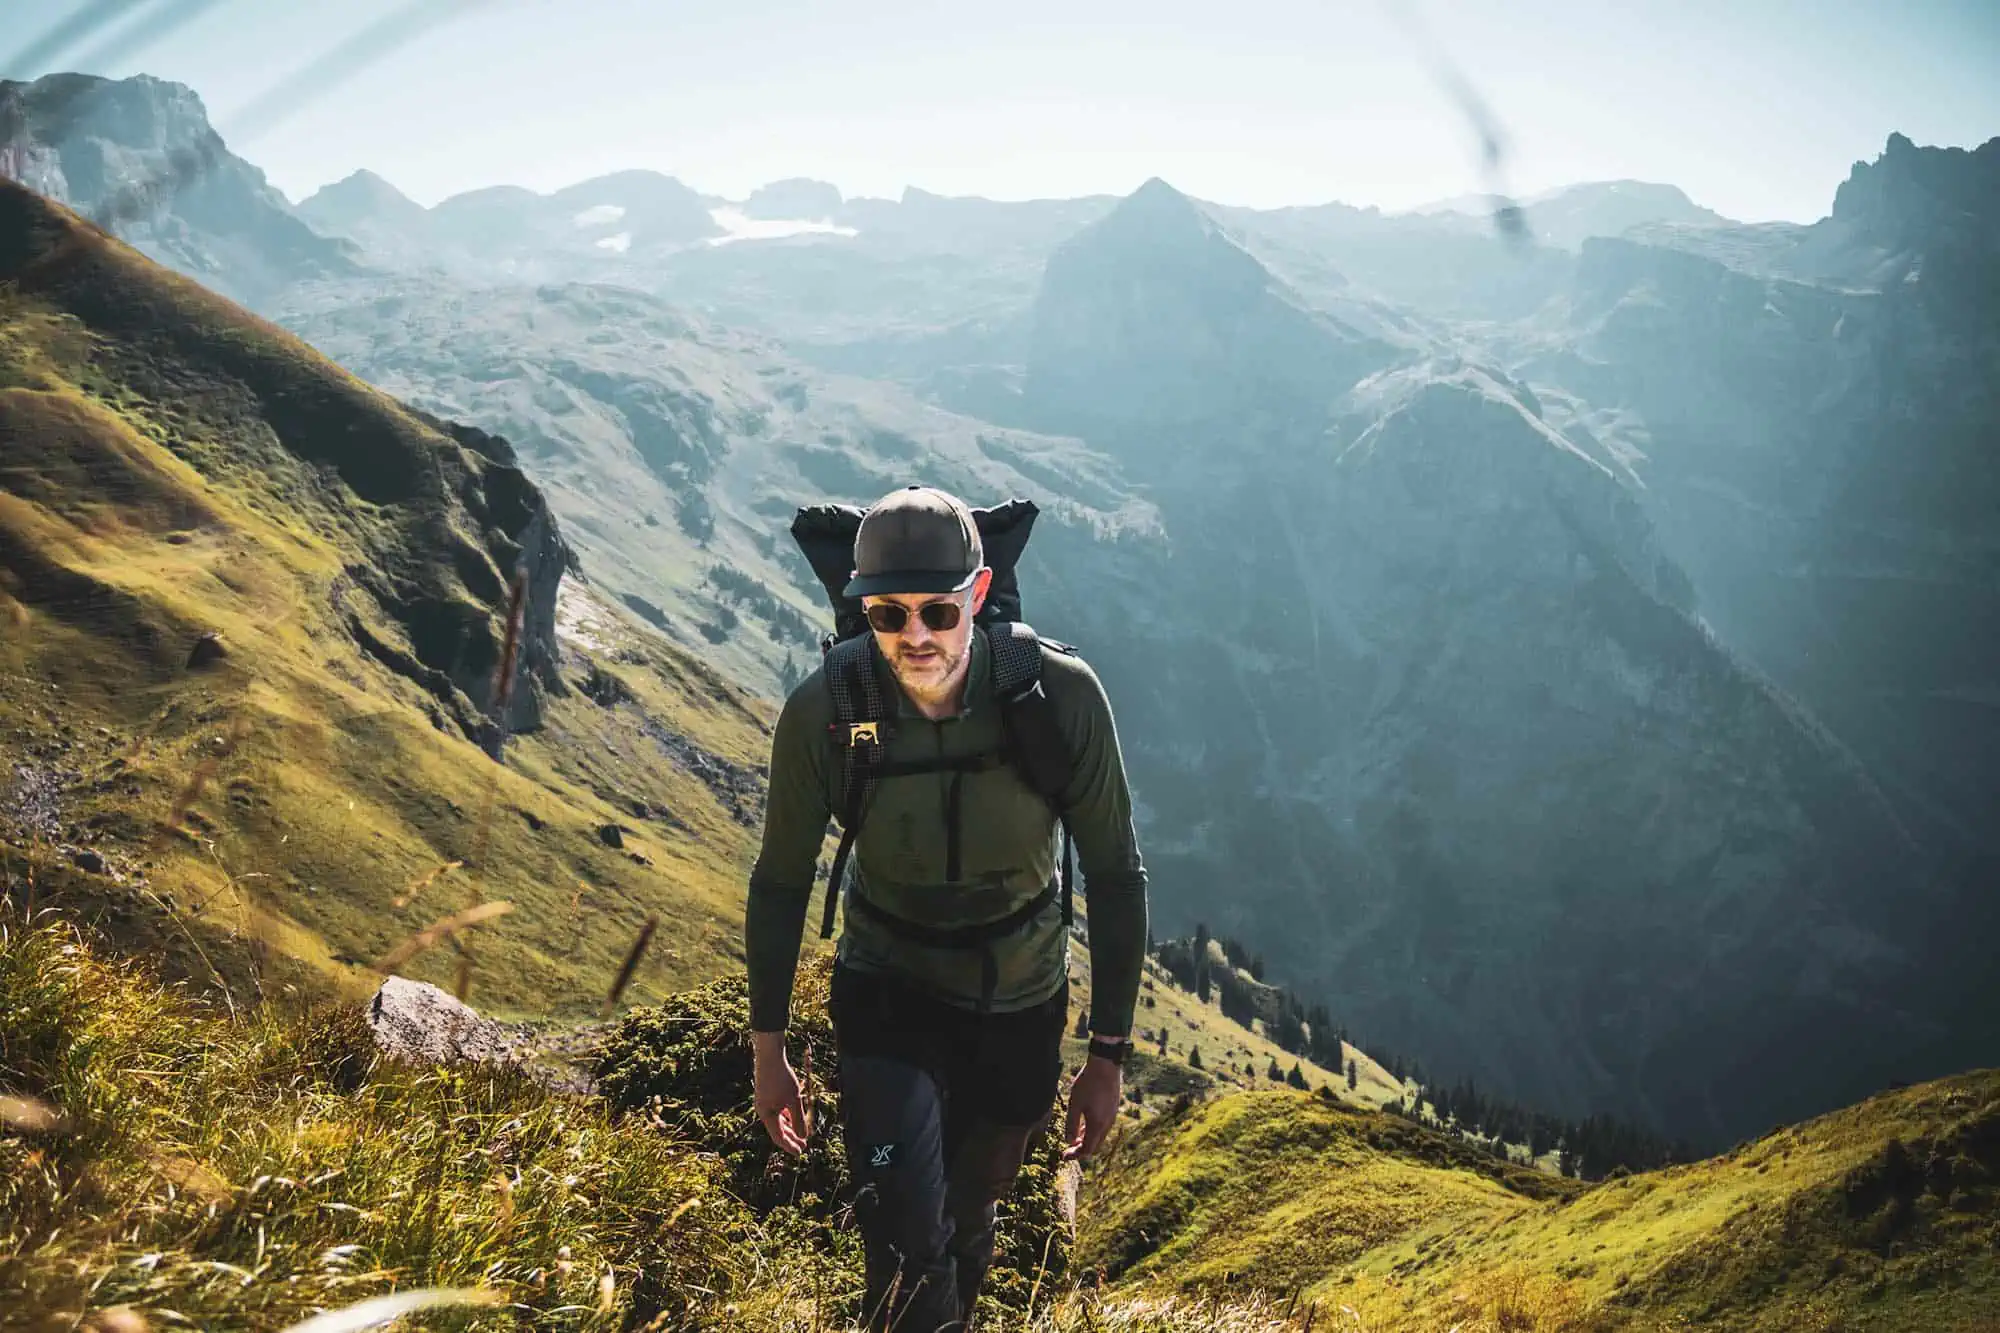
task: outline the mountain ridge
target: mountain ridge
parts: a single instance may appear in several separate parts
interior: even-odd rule
[[[339,993],[416,926],[453,900],[511,899],[518,914],[484,933],[493,1002],[516,1010],[586,1006],[649,911],[671,924],[676,943],[635,985],[714,975],[733,956],[727,904],[760,790],[753,776],[768,717],[716,676],[627,626],[625,641],[589,648],[557,630],[570,560],[554,518],[502,439],[406,410],[279,329],[149,260],[40,195],[0,181],[0,618],[7,626],[0,709],[23,739],[5,785],[38,791],[39,837],[63,837],[90,866],[81,904],[142,927],[162,902],[205,903],[206,919],[303,962],[302,983]],[[452,964],[430,957],[413,966],[448,982]],[[444,878],[426,902],[408,886]],[[626,825],[616,849],[599,832]],[[600,639],[619,620],[599,610]]]
[[[907,196],[960,230],[898,248],[867,240],[682,250],[667,285],[719,278],[721,296],[764,285],[751,310],[804,309],[799,281],[869,275],[870,306],[833,287],[829,345],[897,318],[917,382],[975,388],[990,428],[853,376],[811,372],[769,339],[717,337],[705,315],[601,287],[453,290],[447,281],[332,283],[284,317],[426,406],[517,438],[530,465],[555,476],[599,571],[688,649],[782,680],[823,610],[774,529],[800,501],[867,500],[916,473],[984,501],[1029,489],[1050,511],[1033,550],[1037,623],[1085,636],[1129,714],[1146,838],[1158,851],[1161,910],[1189,917],[1222,885],[1246,881],[1229,928],[1272,948],[1288,981],[1312,980],[1341,1009],[1370,1005],[1393,1046],[1433,1053],[1524,1101],[1551,1078],[1578,1112],[1622,1085],[1621,1114],[1669,1106],[1715,1133],[1770,1095],[1822,1100],[1889,1072],[1904,1050],[1955,1063],[1972,1040],[1939,1018],[1977,987],[1865,979],[1872,959],[1896,977],[1977,951],[1883,916],[1892,892],[1930,893],[1929,866],[1897,864],[1901,836],[1837,746],[1818,740],[1818,700],[1726,660],[1696,623],[1727,603],[1689,571],[1688,529],[1619,498],[1658,476],[1649,402],[1618,403],[1573,376],[1591,357],[1547,358],[1579,338],[1645,333],[1652,305],[1635,289],[1605,330],[1572,329],[1550,293],[1577,297],[1630,242],[1510,251],[1488,237],[1460,236],[1430,258],[1434,288],[1514,264],[1501,291],[1457,285],[1534,317],[1498,326],[1369,296],[1413,251],[1386,245],[1349,275],[1294,235],[1283,268],[1265,261],[1273,236],[1156,186],[1110,225],[1129,226],[1159,204],[1193,256],[1124,257],[1135,284],[1089,284],[1122,260],[1043,264],[1037,247],[1085,210],[1040,209],[1030,224],[980,206]],[[1827,1060],[1776,1092],[1765,1078],[1689,1090],[1677,1068],[1742,1069],[1769,1034],[1728,1034],[1717,1016],[1738,999],[1775,1033],[1824,1005],[1888,1024],[1864,1067]],[[1579,1033],[1579,999],[1615,982],[1628,997],[1613,1034],[1572,1067],[1549,1064],[1550,1032]],[[1733,956],[1690,1030],[1642,1002],[1648,985]],[[1814,827],[1874,849],[1854,862],[1889,866],[1872,894],[1836,866],[1815,883]],[[1431,388],[1405,402],[1371,401],[1353,390],[1387,367]],[[1630,934],[1652,909],[1634,888],[1665,877],[1658,900],[1710,907]],[[657,596],[616,568],[632,551],[656,563]],[[1573,938],[1556,948],[1535,922],[1550,907]],[[1521,948],[1551,948],[1547,966],[1510,972]],[[1592,893],[1614,899],[1597,918],[1570,919]],[[1547,832],[1563,820],[1592,832],[1577,846]],[[1737,735],[1718,723],[1733,708],[1757,724]],[[1515,547],[1504,522],[1535,534],[1531,552]],[[1532,1005],[1505,998],[1552,977]],[[618,342],[650,364],[614,365]],[[1540,1073],[1510,1075],[1514,1049]],[[1356,940],[1399,951],[1393,967]],[[1793,937],[1827,945],[1817,961]]]

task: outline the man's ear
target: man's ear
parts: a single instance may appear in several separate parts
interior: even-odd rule
[[[984,567],[979,572],[974,582],[971,609],[973,615],[977,615],[984,605],[989,594],[994,571],[989,567]]]

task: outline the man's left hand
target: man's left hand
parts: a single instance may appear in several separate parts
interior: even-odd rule
[[[1114,1123],[1122,1095],[1122,1068],[1111,1060],[1092,1055],[1077,1073],[1070,1086],[1068,1120],[1065,1133],[1064,1161],[1090,1157],[1100,1146]]]

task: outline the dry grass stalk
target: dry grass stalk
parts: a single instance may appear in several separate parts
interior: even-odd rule
[[[378,972],[388,973],[410,958],[435,946],[455,933],[512,911],[512,904],[507,902],[492,902],[481,904],[444,918],[410,936],[373,965]]]
[[[507,736],[507,712],[512,696],[525,611],[526,587],[525,574],[518,569],[512,581],[503,647],[493,686],[493,718],[500,732],[502,748]],[[478,826],[472,864],[481,870],[485,868],[490,847],[493,814],[497,800],[498,766],[489,776],[484,804]],[[478,901],[478,887],[473,885],[474,901]],[[495,759],[499,759],[504,750],[496,750]]]
[[[0,1093],[0,1125],[20,1132],[45,1132],[57,1128],[62,1120],[61,1114],[36,1099]]]
[[[87,1333],[148,1333],[152,1326],[142,1313],[128,1305],[116,1305],[93,1313],[87,1317],[81,1327]]]
[[[386,1324],[416,1310],[439,1306],[492,1305],[505,1302],[505,1293],[496,1288],[428,1288],[373,1298],[293,1324],[282,1333],[352,1333]]]
[[[182,821],[227,757],[232,755],[247,734],[248,724],[242,715],[238,714],[232,719],[228,732],[219,745],[198,764],[175,799],[168,816],[159,827],[153,843],[155,851],[165,839],[178,831]]]
[[[452,860],[444,863],[428,872],[412,883],[405,893],[393,900],[392,906],[398,909],[406,907],[440,877],[462,867],[465,863],[461,860]]]
[[[648,915],[632,945],[602,1009],[602,1015],[607,1017],[612,1013],[634,974],[644,952],[658,925],[658,915]]]

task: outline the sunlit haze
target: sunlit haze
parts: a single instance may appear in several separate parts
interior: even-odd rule
[[[937,6],[894,0],[836,6],[756,0],[719,7],[611,0],[470,3],[275,125],[240,121],[261,96],[343,40],[410,6],[397,0],[357,0],[335,7],[225,1],[138,51],[103,31],[24,69],[35,39],[85,7],[55,0],[8,0],[3,73],[16,79],[74,67],[117,77],[142,72],[187,83],[201,95],[225,137],[294,199],[365,166],[425,205],[462,190],[507,182],[545,190],[611,170],[647,166],[729,199],[790,175],[830,180],[849,195],[898,196],[905,187],[1002,199],[1127,192],[1155,174],[1198,197],[1259,207],[1335,200],[1396,210],[1483,189],[1475,130],[1438,77],[1440,59],[1456,66],[1491,110],[1506,141],[1505,186],[1522,196],[1583,180],[1633,178],[1677,184],[1700,203],[1743,221],[1819,218],[1853,162],[1872,158],[1896,130],[1923,144],[1976,146],[2000,123],[2000,6],[1955,0],[1908,5],[1655,3],[1608,7],[1558,0],[1423,6],[1267,0],[1224,6],[1178,1]]]

